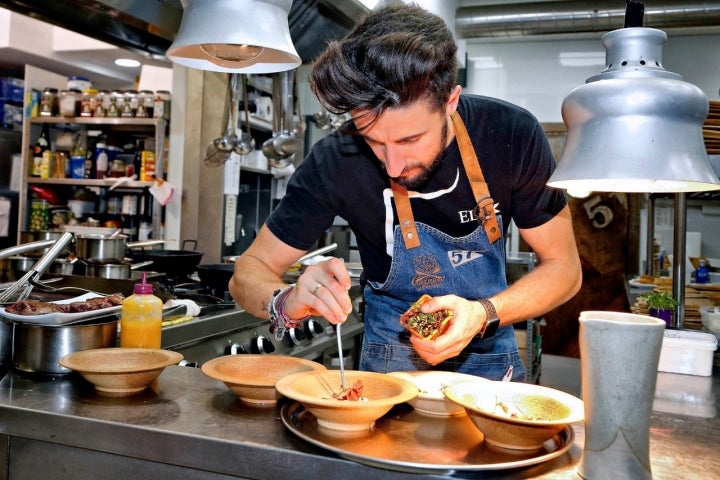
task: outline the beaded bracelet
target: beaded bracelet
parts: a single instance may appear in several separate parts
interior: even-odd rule
[[[282,340],[287,330],[299,327],[304,320],[310,317],[308,316],[298,319],[292,319],[284,312],[284,304],[287,298],[294,287],[294,284],[283,289],[275,290],[268,306],[268,310],[271,323],[270,326],[270,333],[275,335],[276,340]]]

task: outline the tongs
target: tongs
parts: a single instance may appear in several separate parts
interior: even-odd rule
[[[39,279],[61,252],[73,238],[73,234],[69,232],[65,232],[32,267],[25,275],[5,290],[0,296],[0,303],[4,303],[12,301],[19,301],[28,298],[33,288],[31,281]]]

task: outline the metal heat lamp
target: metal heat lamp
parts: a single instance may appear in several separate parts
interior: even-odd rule
[[[720,189],[720,181],[709,162],[703,139],[702,126],[707,116],[709,107],[708,99],[698,87],[684,81],[680,75],[665,70],[662,63],[662,47],[668,37],[662,30],[643,27],[644,4],[633,0],[627,0],[625,27],[604,34],[600,40],[606,51],[606,67],[600,74],[590,77],[585,84],[574,89],[562,102],[562,115],[567,128],[566,142],[556,170],[548,182],[550,186],[586,193],[594,191],[613,192],[675,192],[675,226],[673,294],[680,304],[675,316],[675,326],[681,326],[683,316],[685,264],[685,192],[704,191]]]
[[[182,0],[184,13],[177,36],[167,52],[168,58],[174,62],[188,67],[206,70],[233,73],[274,73],[293,69],[301,65],[301,60],[294,47],[289,30],[288,15],[293,0]]]

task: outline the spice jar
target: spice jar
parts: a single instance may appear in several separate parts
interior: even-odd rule
[[[138,104],[136,113],[136,117],[144,118],[153,116],[153,111],[155,96],[153,92],[148,90],[143,90],[138,93]]]
[[[42,94],[40,102],[40,116],[57,116],[59,108],[58,103],[58,90],[55,88],[51,88],[47,87],[49,88],[45,88]]]
[[[96,108],[98,97],[98,92],[96,89],[88,88],[83,91],[80,109],[80,117],[90,117],[94,116]]]
[[[124,92],[123,103],[120,109],[121,113],[121,117],[128,117],[126,118],[134,117],[137,110],[138,102],[138,92],[134,90],[129,90]]]
[[[163,118],[167,120],[171,119],[170,118],[171,98],[171,93],[166,90],[157,90],[155,97],[153,113],[153,118]]]
[[[113,90],[110,94],[110,101],[106,113],[106,117],[120,117],[121,110],[124,103],[124,97],[122,91],[118,90]]]
[[[64,117],[74,117],[78,116],[81,100],[81,95],[79,91],[73,90],[62,90],[59,95],[59,112]]]
[[[111,92],[108,90],[100,90],[97,92],[95,108],[93,116],[98,117],[106,117],[108,110],[110,106],[111,98]]]

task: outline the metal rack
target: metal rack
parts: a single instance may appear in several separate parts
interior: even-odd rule
[[[514,325],[516,337],[526,370],[525,381],[529,383],[538,383],[541,372],[541,327],[544,323],[543,319],[530,319]],[[521,276],[533,270],[536,264],[536,255],[531,252],[515,252],[508,254],[506,258],[507,280],[509,284]]]

